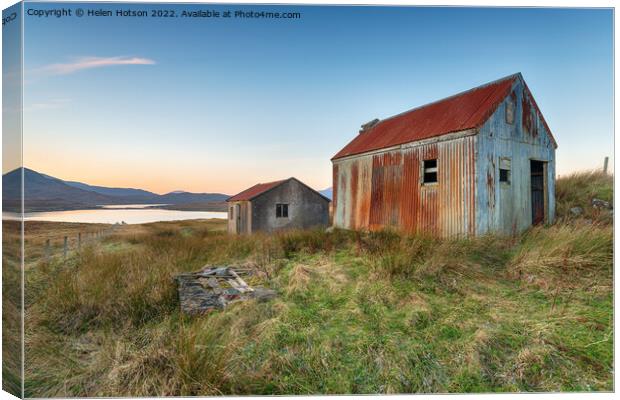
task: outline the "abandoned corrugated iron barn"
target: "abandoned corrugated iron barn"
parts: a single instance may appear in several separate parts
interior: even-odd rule
[[[408,232],[424,232],[437,236],[478,235],[490,232],[512,233],[521,231],[534,224],[553,221],[555,210],[555,151],[557,144],[521,73],[507,77],[382,120],[374,120],[364,125],[356,137],[333,157],[333,194],[334,226],[349,229],[375,230],[392,227]]]
[[[264,231],[268,232],[285,229],[305,229],[315,227],[327,226],[329,221],[329,206],[330,200],[295,178],[266,183],[260,183],[249,188],[228,199],[228,232],[237,234]]]

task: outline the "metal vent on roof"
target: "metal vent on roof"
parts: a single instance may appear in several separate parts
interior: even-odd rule
[[[359,133],[362,133],[370,129],[380,122],[380,120],[376,118],[366,123],[361,125],[361,130],[360,128]]]

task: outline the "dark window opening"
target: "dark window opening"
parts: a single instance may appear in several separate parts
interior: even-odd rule
[[[233,207],[230,207],[229,212],[229,219],[232,220],[233,218]]]
[[[276,218],[288,218],[288,204],[276,204]]]
[[[427,184],[438,183],[438,176],[437,159],[432,159],[430,160],[424,160],[423,169],[423,183]]]
[[[507,169],[500,169],[499,172],[499,178],[500,182],[509,183],[510,183],[509,172],[511,172]]]

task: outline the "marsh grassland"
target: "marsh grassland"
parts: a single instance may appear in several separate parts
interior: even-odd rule
[[[437,239],[421,236],[404,236],[388,231],[369,233],[312,231],[232,237],[225,234],[225,221],[205,220],[122,226],[113,234],[71,253],[65,263],[59,256],[46,263],[39,249],[47,236],[73,227],[54,223],[27,223],[26,297],[26,395],[34,397],[61,396],[143,396],[184,395],[552,391],[613,391],[613,299],[612,216],[589,206],[593,197],[611,201],[613,178],[596,173],[583,173],[558,180],[558,223],[534,228],[517,237],[487,236],[470,239]],[[268,302],[241,302],[200,317],[181,316],[173,276],[181,271],[194,271],[206,264],[249,266],[254,272],[247,283],[276,289],[279,297]],[[584,214],[573,217],[569,208],[581,206]]]

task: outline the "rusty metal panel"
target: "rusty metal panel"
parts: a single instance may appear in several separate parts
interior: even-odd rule
[[[370,211],[370,221],[369,225],[371,229],[379,229],[385,227],[397,227],[399,223],[401,203],[400,198],[401,193],[400,184],[402,177],[402,155],[400,151],[396,151],[378,154],[373,156]]]
[[[350,181],[349,184],[350,200],[350,204],[349,202],[351,212],[349,214],[350,225],[354,228],[358,227],[355,224],[357,212],[358,186],[358,174],[359,170],[357,161],[352,164],[349,177]]]
[[[348,216],[348,226],[354,229],[363,229],[368,226],[370,215],[370,200],[372,173],[372,167],[371,158],[366,159],[360,159],[352,161],[351,168],[349,191],[351,212],[347,214]]]
[[[359,160],[360,170],[360,176],[358,180],[358,193],[359,199],[357,212],[355,217],[356,221],[355,227],[358,229],[368,226],[370,219],[371,199],[372,185],[372,174],[373,166],[371,158],[367,158],[366,160]]]
[[[548,140],[550,140],[553,145],[554,149],[558,147],[557,143],[548,125],[529,88],[527,84],[520,75],[519,77],[520,79],[516,83],[516,85],[521,85],[523,89],[524,95],[528,99],[531,104],[537,120],[534,128],[538,131],[540,125]]]
[[[474,168],[475,146],[475,136],[467,136],[443,142],[431,143],[374,154],[363,155],[334,163],[335,213],[334,226],[351,229],[378,230],[388,228],[394,228],[410,233],[426,233],[437,236],[451,236],[473,234],[475,230],[474,216],[475,196],[475,172]],[[423,160],[438,159],[438,184],[423,184],[420,178]]]

